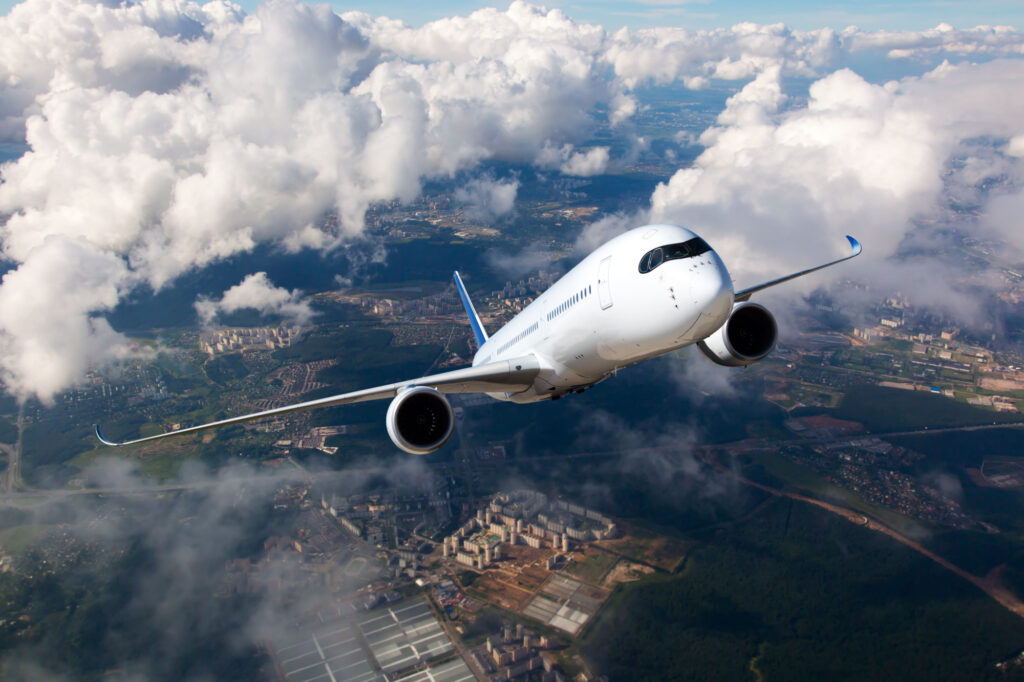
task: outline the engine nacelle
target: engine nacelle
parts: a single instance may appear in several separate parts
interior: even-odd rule
[[[386,418],[387,431],[394,444],[402,450],[411,454],[424,455],[436,451],[448,441],[452,433],[454,424],[454,413],[446,397],[436,389],[424,386],[417,386],[399,393],[390,404]]]
[[[730,316],[723,326],[711,335],[698,343],[700,350],[710,359],[720,365],[732,367],[747,366],[762,359],[775,348],[778,333],[776,321],[771,313],[761,305],[749,302],[743,302],[735,305]]]

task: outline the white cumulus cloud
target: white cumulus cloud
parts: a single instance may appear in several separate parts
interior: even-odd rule
[[[615,233],[647,221],[683,224],[697,230],[723,255],[740,289],[848,252],[844,234],[854,235],[865,245],[864,255],[852,264],[786,285],[805,290],[847,276],[911,295],[915,303],[932,305],[974,323],[984,314],[976,298],[958,289],[957,280],[970,276],[976,285],[989,286],[990,276],[956,270],[949,258],[919,255],[910,260],[892,259],[903,243],[917,244],[917,251],[941,251],[949,242],[945,229],[954,221],[957,229],[982,236],[995,235],[1024,254],[1020,217],[1024,201],[1024,162],[1014,153],[1024,125],[1018,113],[1024,110],[1024,60],[997,60],[980,64],[942,65],[923,76],[876,86],[846,68],[812,82],[805,105],[790,106],[782,90],[783,66],[765,69],[727,102],[716,123],[699,137],[705,150],[690,167],[680,169],[652,192],[649,208],[634,214],[608,216],[585,229],[576,243],[579,250],[588,250]],[[979,203],[984,208],[980,221],[951,212],[947,203],[958,194]],[[992,192],[980,189],[999,180]]]
[[[7,217],[0,229],[3,256],[17,264],[0,296],[15,299],[24,281],[51,267],[46,243],[74,243],[118,272],[114,298],[75,294],[76,313],[35,329],[0,311],[0,344],[9,351],[4,375],[7,386],[23,395],[47,396],[81,377],[86,366],[103,364],[115,348],[128,348],[99,317],[141,282],[161,288],[184,273],[267,242],[288,249],[334,249],[362,233],[365,210],[374,202],[415,199],[425,178],[450,176],[493,157],[529,163],[546,147],[578,144],[592,128],[597,104],[615,102],[608,115],[618,121],[631,112],[630,101],[597,58],[604,30],[522,3],[416,29],[358,14],[336,15],[329,6],[270,0],[249,16],[223,1],[200,5],[180,0],[150,0],[122,6],[93,5],[72,0],[28,0],[0,19],[0,137],[28,144],[28,153],[1,168],[0,212]],[[478,196],[485,211],[506,212],[514,186],[506,182]],[[499,41],[450,42],[461,22],[504,35]],[[49,285],[35,294],[41,311],[61,311],[67,292]],[[28,351],[63,344],[62,361],[43,365]],[[432,33],[446,49],[431,55],[402,46],[427,46]],[[325,213],[338,214],[338,230],[321,229]]]
[[[560,147],[547,145],[540,151],[535,160],[536,164],[543,168],[557,169],[564,174],[569,175],[584,177],[600,174],[606,170],[610,159],[609,148],[605,147],[594,147],[584,151],[575,150],[573,145],[567,144]]]
[[[81,240],[54,236],[33,250],[32,257],[17,269],[7,273],[0,284],[0,315],[5,332],[0,338],[0,374],[8,390],[19,396],[36,395],[45,400],[67,387],[68,377],[82,376],[92,363],[105,363],[126,357],[133,352],[126,338],[115,331],[99,313],[114,308],[123,292],[129,287],[130,275],[123,261]]]
[[[455,194],[456,201],[467,205],[466,214],[472,219],[484,222],[491,222],[497,218],[507,215],[513,210],[519,186],[518,180],[503,181],[488,177],[480,177],[470,181],[465,185],[456,189]]]
[[[780,113],[782,99],[778,69],[765,71],[731,99],[715,125],[700,137],[706,149],[691,168],[682,169],[652,194],[651,219],[683,222],[705,231],[732,256],[731,267],[752,278],[769,276],[780,268],[796,268],[810,250],[825,254],[843,247],[843,234],[855,234],[869,247],[872,259],[892,256],[915,216],[928,215],[938,208],[948,164],[965,139],[982,135],[1009,137],[1020,127],[1021,96],[1012,93],[1024,79],[1024,62],[1012,61],[938,69],[925,77],[882,86],[870,84],[848,69],[838,71],[812,84],[807,105]]]
[[[199,316],[204,325],[212,324],[220,313],[231,313],[245,309],[255,310],[264,315],[279,316],[301,326],[307,326],[315,313],[308,302],[302,300],[302,293],[298,290],[289,291],[285,288],[274,286],[265,272],[258,272],[247,276],[238,284],[225,291],[219,301],[201,297],[194,305]]]
[[[841,70],[811,85],[808,106],[778,114],[782,99],[778,69],[764,72],[730,100],[717,125],[700,137],[706,149],[691,168],[679,170],[652,194],[651,220],[684,223],[704,232],[730,255],[729,265],[744,276],[765,279],[782,270],[798,268],[809,251],[829,255],[844,244],[843,234],[856,234],[878,256],[892,255],[912,216],[933,203],[942,187],[941,171],[952,142],[941,137],[925,110],[908,105],[905,99],[881,86],[871,85],[851,71]]]
[[[605,147],[595,147],[583,152],[573,152],[560,167],[561,172],[567,175],[571,175],[585,177],[604,173],[609,163],[609,149]]]

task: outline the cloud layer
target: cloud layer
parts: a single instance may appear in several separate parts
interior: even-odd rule
[[[1024,106],[1024,61],[1002,59],[979,64],[941,65],[924,75],[878,85],[869,82],[849,69],[840,69],[811,83],[806,103],[794,107],[783,91],[783,65],[764,69],[729,100],[715,123],[699,137],[704,150],[691,167],[680,169],[654,190],[649,207],[636,214],[610,217],[586,227],[577,244],[584,251],[621,230],[645,221],[684,224],[703,234],[723,256],[740,288],[846,253],[844,235],[853,234],[865,244],[865,255],[856,262],[856,279],[910,295],[914,303],[932,305],[973,324],[983,312],[978,299],[958,291],[959,281],[969,275],[943,253],[953,250],[949,227],[981,237],[996,237],[1012,248],[1006,255],[1024,257],[1019,221],[1024,173],[1015,144],[1024,125],[1018,114]],[[954,200],[984,207],[982,220],[949,209]],[[790,283],[786,290],[809,290],[824,281],[820,276]],[[893,258],[909,242],[921,253],[911,259]],[[828,273],[830,278],[843,277],[842,268]]]
[[[362,232],[365,210],[376,202],[415,199],[424,181],[472,171],[484,160],[505,160],[582,176],[604,173],[615,161],[609,148],[584,144],[597,125],[610,125],[626,137],[639,106],[634,87],[676,82],[698,89],[715,79],[751,80],[701,138],[707,149],[694,168],[682,169],[652,196],[651,216],[716,227],[716,247],[735,256],[737,267],[757,275],[769,254],[786,262],[793,243],[826,252],[844,231],[863,233],[881,256],[893,252],[913,216],[929,209],[943,189],[945,165],[973,135],[1006,139],[1005,153],[971,156],[974,176],[1000,168],[1019,179],[1021,127],[1012,117],[1020,82],[1017,60],[943,67],[928,76],[883,87],[840,68],[863,54],[905,59],[986,59],[1022,54],[1024,35],[1008,27],[938,28],[915,33],[811,31],[747,24],[711,31],[666,28],[613,32],[522,2],[412,28],[392,19],[281,0],[270,0],[250,16],[224,1],[149,0],[119,7],[62,0],[28,0],[0,19],[0,141],[27,144],[27,154],[0,168],[0,249],[15,266],[0,283],[0,378],[17,396],[47,399],[82,376],[85,369],[130,354],[130,345],[102,317],[138,286],[164,287],[183,274],[267,242],[288,250],[336,248]],[[509,212],[516,187],[483,176],[464,187],[465,201],[487,219]],[[989,229],[1009,236],[1020,195],[1009,193],[995,204]],[[782,96],[781,81],[788,76],[816,78],[807,107]],[[339,215],[336,227],[323,227],[328,211]],[[782,238],[771,243],[769,230],[781,230]]]
[[[293,469],[267,470],[234,463],[212,473],[197,463],[189,463],[171,483],[183,486],[183,492],[154,494],[126,459],[99,460],[87,472],[89,484],[124,494],[52,498],[21,510],[4,509],[6,524],[17,518],[54,527],[47,545],[59,547],[59,556],[47,568],[27,553],[16,560],[28,566],[8,575],[8,594],[17,589],[36,598],[43,579],[48,601],[43,610],[51,616],[30,638],[7,637],[0,668],[3,679],[65,681],[118,668],[126,679],[142,681],[169,679],[205,680],[224,679],[260,665],[262,647],[295,637],[295,623],[310,623],[333,590],[345,597],[366,581],[338,573],[328,588],[309,589],[311,572],[302,568],[296,552],[265,550],[264,540],[309,543],[309,519],[324,513],[318,504],[303,515],[294,503],[288,511],[275,508],[278,493],[293,484],[312,489],[309,498],[318,503],[320,490],[341,496],[383,489],[398,495],[419,495],[436,485],[435,475],[420,458],[405,458],[396,463],[367,463],[366,468],[317,479]],[[332,560],[340,566],[356,554],[372,559],[372,548],[356,548],[346,541],[335,544]],[[91,552],[89,560],[74,561],[76,552]],[[323,522],[331,527],[337,523],[329,517]]]
[[[512,22],[511,34],[534,33],[528,40],[510,40],[502,51],[454,61],[409,59],[388,51],[387,31],[365,15],[336,16],[328,7],[273,0],[248,17],[226,3],[196,4],[153,0],[125,7],[80,4],[69,0],[30,0],[0,20],[3,137],[25,141],[31,151],[2,169],[0,212],[10,215],[2,229],[3,255],[21,266],[3,281],[0,299],[35,302],[32,330],[12,314],[0,319],[1,370],[7,386],[21,396],[47,397],[81,376],[84,366],[106,362],[111,349],[125,346],[96,316],[116,305],[118,296],[144,282],[158,289],[187,271],[268,242],[287,249],[332,248],[362,231],[365,210],[375,201],[415,199],[424,178],[450,176],[492,157],[530,162],[550,147],[570,150],[593,125],[591,110],[614,97],[615,83],[604,78],[592,50],[562,46],[563,31],[601,34],[599,29],[577,26],[561,15],[520,4],[500,15]],[[77,290],[71,302],[64,302],[67,262],[54,253],[90,253],[89,278],[108,285]],[[508,187],[486,198],[488,211],[506,212]],[[332,209],[340,216],[337,231],[322,230],[323,215]],[[26,355],[30,347],[35,355],[71,357],[56,366]],[[473,20],[489,21],[487,11]]]

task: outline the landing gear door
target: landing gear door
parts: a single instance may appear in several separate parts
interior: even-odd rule
[[[598,280],[598,290],[600,306],[602,310],[610,308],[613,304],[610,287],[609,277],[611,256],[608,256],[601,261],[599,265]]]

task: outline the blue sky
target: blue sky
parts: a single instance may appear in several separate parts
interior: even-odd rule
[[[607,28],[673,25],[695,28],[712,28],[732,25],[739,22],[773,23],[782,22],[796,29],[810,29],[831,26],[838,28],[855,25],[867,30],[914,30],[930,28],[943,21],[962,29],[982,24],[1024,27],[1024,3],[1020,0],[923,0],[903,2],[869,0],[824,3],[813,0],[789,0],[767,3],[757,0],[696,0],[688,2],[676,2],[672,0],[600,0],[589,2],[574,0],[551,0],[535,3],[551,8],[558,7],[574,19],[599,24]],[[506,7],[508,2],[476,2],[469,0],[453,0],[437,3],[425,3],[420,0],[392,0],[385,2],[357,0],[351,2],[331,2],[336,11],[361,10],[376,15],[388,15],[415,26],[444,16],[463,15],[486,6]],[[0,11],[6,14],[16,3],[12,0],[0,0]],[[240,4],[249,12],[260,3],[256,0],[241,0]]]

